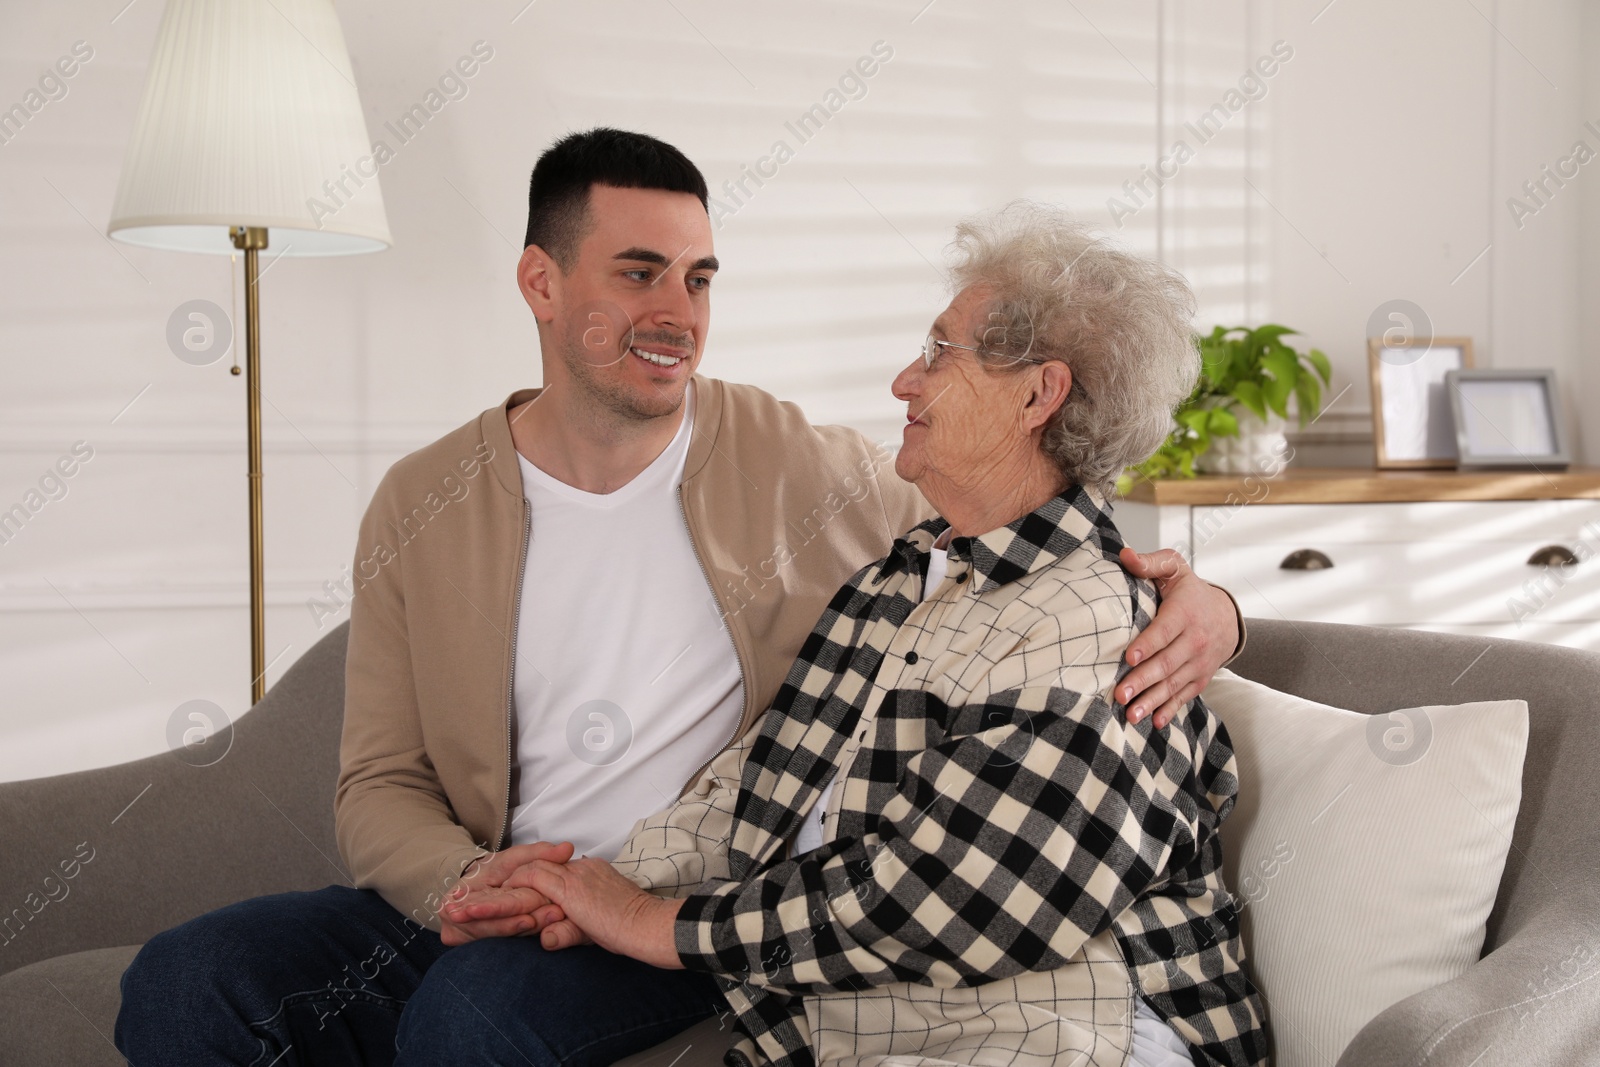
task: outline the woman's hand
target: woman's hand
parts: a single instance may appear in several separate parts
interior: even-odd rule
[[[544,948],[554,950],[589,941],[603,948],[664,969],[683,969],[674,940],[674,923],[682,901],[659,898],[646,893],[606,861],[586,857],[563,864],[540,860],[524,864],[508,879],[505,888],[528,887],[545,897],[566,916],[542,929],[540,935]]]
[[[1236,649],[1239,636],[1238,618],[1230,595],[1198,577],[1181,554],[1169,548],[1145,555],[1124,547],[1120,559],[1134,576],[1154,580],[1163,599],[1153,621],[1131,642],[1124,656],[1135,666],[1117,685],[1114,698],[1128,707],[1128,720],[1137,723],[1154,709],[1153,727],[1163,729],[1184,706],[1202,691]]]

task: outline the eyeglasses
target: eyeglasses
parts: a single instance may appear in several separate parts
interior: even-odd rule
[[[926,369],[932,369],[941,349],[946,348],[958,349],[978,353],[984,351],[980,347],[963,345],[952,342],[936,339],[931,333],[926,337],[922,350],[922,357]],[[1043,364],[1048,360],[1025,356],[1009,356],[1012,360],[1037,364]]]
[[[922,351],[922,357],[926,369],[931,370],[941,348],[959,349],[976,353],[984,351],[976,346],[969,346],[937,339],[930,333],[925,339]],[[1077,393],[1085,402],[1092,403],[1092,399],[1083,388],[1077,376],[1073,375],[1069,393]],[[1009,356],[1011,360],[1036,364],[1044,364],[1049,360],[1025,356]]]

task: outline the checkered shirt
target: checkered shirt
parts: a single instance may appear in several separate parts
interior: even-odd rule
[[[730,1065],[866,1065],[886,1062],[1122,1065],[1130,1052],[1134,996],[1142,996],[1188,1045],[1196,1065],[1264,1064],[1268,1046],[1263,1004],[1243,967],[1238,905],[1222,885],[1219,828],[1237,793],[1236,764],[1224,726],[1199,698],[1162,730],[1129,722],[1109,691],[1127,669],[1122,654],[1158,606],[1154,587],[1123,569],[1107,501],[1091,490],[1073,486],[1003,529],[950,541],[946,579],[923,596],[931,545],[949,526],[937,517],[915,528],[839,590],[812,631],[770,709],[672,808],[639,822],[614,864],[649,892],[685,898],[674,929],[682,964],[720,976],[741,1036],[727,1055]],[[823,819],[823,846],[791,856],[796,829],[840,770]]]

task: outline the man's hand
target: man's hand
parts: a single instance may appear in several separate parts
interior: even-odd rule
[[[507,883],[527,886],[548,898],[567,918],[545,927],[540,936],[544,948],[555,950],[591,940],[603,948],[664,969],[683,969],[674,939],[674,923],[682,901],[662,899],[645,892],[606,861],[586,857],[569,863],[531,862],[519,869]]]
[[[1237,616],[1231,599],[1224,591],[1197,577],[1181,554],[1169,548],[1145,555],[1124,547],[1120,559],[1133,575],[1154,580],[1163,599],[1154,619],[1129,645],[1124,657],[1135,667],[1119,682],[1114,697],[1128,707],[1128,720],[1137,723],[1154,709],[1153,727],[1163,729],[1188,702],[1201,692],[1237,647],[1239,634]]]
[[[571,842],[558,843],[538,842],[504,849],[474,863],[462,880],[449,895],[440,915],[442,943],[451,947],[482,938],[537,934],[546,923],[560,920],[559,909],[551,909],[549,900],[533,889],[521,888],[508,890],[501,888],[520,866],[536,860],[560,864],[570,859],[573,849]]]

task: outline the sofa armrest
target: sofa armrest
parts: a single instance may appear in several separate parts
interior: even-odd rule
[[[1514,1062],[1520,1067],[1556,1067],[1582,1061],[1600,1046],[1600,888],[1576,884],[1535,915],[1497,949],[1454,980],[1401,1001],[1377,1016],[1355,1037],[1338,1061],[1338,1067],[1455,1067]]]
[[[171,751],[120,765],[0,785],[0,974],[67,952],[141,943],[153,934],[214,908],[256,895],[351,882],[334,843],[332,799],[337,775],[347,626],[340,625],[299,658],[256,706],[235,720],[227,753],[210,766],[194,767]]]

